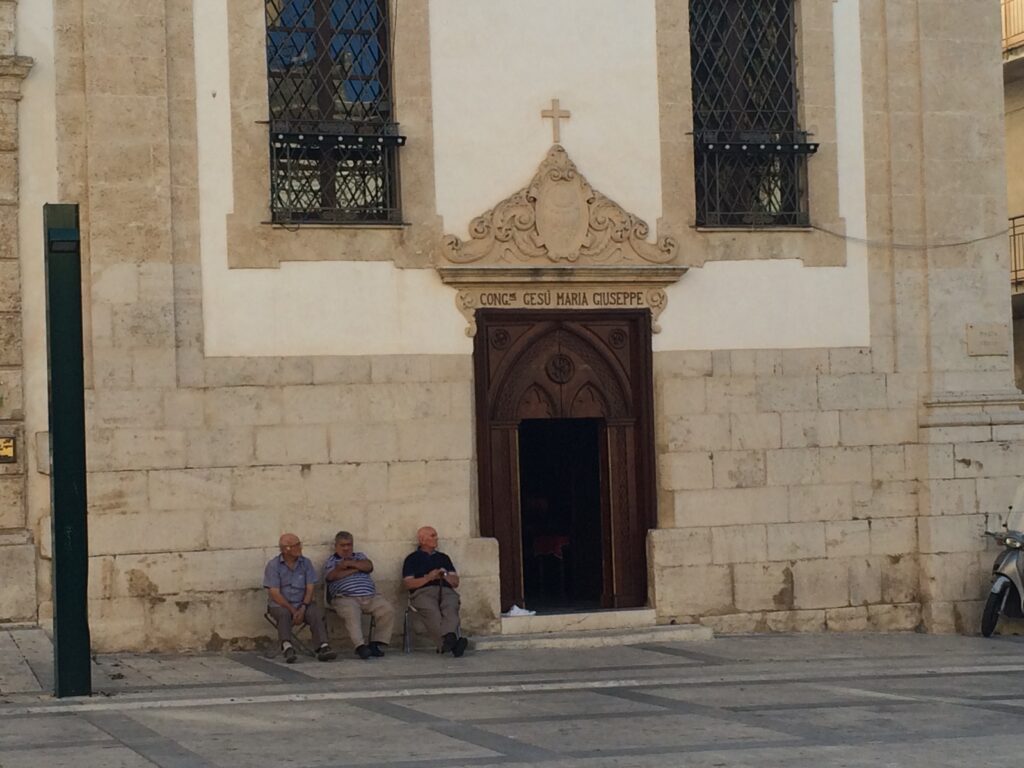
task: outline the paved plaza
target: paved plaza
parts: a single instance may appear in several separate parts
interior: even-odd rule
[[[349,656],[328,664],[305,659],[292,666],[256,653],[99,656],[94,666],[94,698],[53,700],[49,640],[40,629],[0,631],[0,766],[5,768],[73,766],[77,768],[313,766],[692,766],[702,768],[733,766],[970,766],[1018,764],[1024,741],[1024,639],[903,634],[732,636],[701,643],[653,644],[618,648],[493,651],[471,653],[461,660],[420,652],[364,662]]]

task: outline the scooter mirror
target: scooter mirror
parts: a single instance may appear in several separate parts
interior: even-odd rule
[[[1019,531],[1024,529],[1024,481],[1017,486],[1012,505],[1010,507],[1007,519],[1002,526],[1008,530]]]

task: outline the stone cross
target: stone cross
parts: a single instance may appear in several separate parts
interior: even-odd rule
[[[541,110],[542,119],[553,119],[553,139],[556,144],[560,143],[560,119],[564,118],[567,119],[571,117],[571,112],[565,110],[561,110],[559,99],[552,99],[552,104],[551,109]]]

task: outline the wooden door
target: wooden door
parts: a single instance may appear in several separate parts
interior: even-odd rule
[[[474,348],[481,533],[499,541],[502,610],[523,602],[523,576],[517,430],[523,419],[572,418],[599,418],[605,427],[601,445],[602,526],[604,547],[603,606],[620,608],[644,606],[647,601],[646,532],[655,525],[655,509],[650,320],[648,311],[596,312],[537,312],[522,310],[479,310]]]

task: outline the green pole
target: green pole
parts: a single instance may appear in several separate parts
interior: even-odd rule
[[[45,254],[51,472],[54,665],[55,695],[60,697],[91,695],[90,640],[87,605],[88,555],[83,349],[81,259],[78,206],[70,204],[46,204],[44,208]]]

